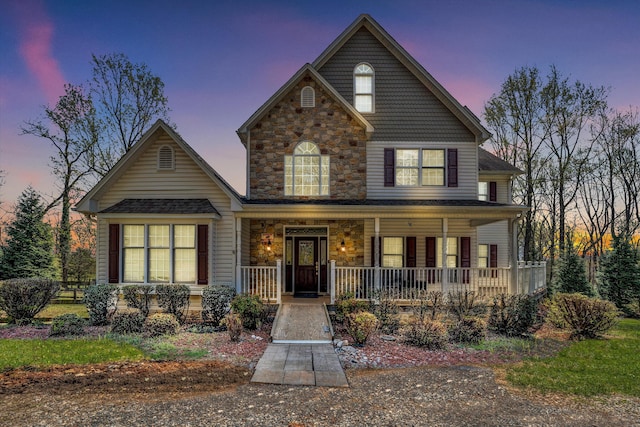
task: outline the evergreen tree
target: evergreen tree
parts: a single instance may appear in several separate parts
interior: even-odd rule
[[[6,245],[0,265],[0,279],[41,277],[46,278],[55,278],[56,274],[53,249],[54,241],[51,226],[43,221],[46,208],[40,196],[32,187],[28,187],[20,196],[14,214],[14,220],[7,228],[8,241]]]
[[[580,293],[589,297],[594,296],[594,291],[587,278],[584,262],[578,255],[569,240],[569,245],[565,250],[562,256],[560,257],[556,266],[556,272],[552,287],[554,292],[571,293]]]
[[[607,299],[615,303],[618,308],[625,309],[625,306],[635,301],[640,301],[640,266],[638,262],[638,253],[633,247],[628,239],[623,236],[615,236],[612,249],[608,255],[604,257],[601,264],[600,287],[600,293]]]

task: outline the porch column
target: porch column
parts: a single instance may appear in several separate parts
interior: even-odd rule
[[[336,288],[336,261],[334,260],[330,260],[330,304],[335,304]]]
[[[276,299],[277,304],[281,304],[282,286],[282,260],[277,258],[276,263]]]
[[[511,294],[516,294],[524,291],[520,289],[519,282],[518,252],[517,228],[518,218],[514,219],[509,221],[508,224],[509,231],[511,244],[510,257],[510,266],[511,270],[509,292]]]
[[[381,252],[379,235],[380,233],[380,218],[376,217],[374,220],[374,235],[375,235],[373,248],[372,249],[374,252],[374,286],[376,290],[380,289],[381,280],[380,267],[380,250]]]
[[[447,242],[448,222],[448,218],[442,218],[442,272],[442,277],[441,284],[443,294],[447,291],[449,283],[449,279],[447,265],[447,260],[448,246]]]
[[[236,272],[235,276],[236,291],[238,294],[242,293],[242,271],[241,267],[242,261],[242,245],[241,241],[242,223],[242,218],[236,218],[236,231],[235,235],[236,245],[235,255],[236,261]]]

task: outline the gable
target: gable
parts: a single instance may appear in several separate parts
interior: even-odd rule
[[[353,71],[355,66],[362,62],[371,64],[375,72],[375,114],[365,114],[366,118],[376,130],[371,139],[379,141],[401,140],[408,141],[475,141],[475,136],[438,98],[364,26],[353,34],[321,67],[318,71],[348,102],[353,103]]]

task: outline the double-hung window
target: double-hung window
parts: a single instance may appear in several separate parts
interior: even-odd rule
[[[422,180],[421,182],[423,186],[443,186],[445,183],[445,155],[443,149],[422,149]]]
[[[446,253],[443,257],[443,246],[442,248],[443,241],[442,237],[437,237],[436,254],[436,263],[438,268],[443,268],[443,259],[446,260],[446,268],[454,268],[458,267],[458,237],[447,237],[447,244]]]
[[[317,145],[312,142],[305,141],[300,143],[295,147],[293,155],[285,155],[285,183],[284,188],[286,196],[325,196],[329,195],[329,155],[322,155]]]
[[[403,267],[404,253],[404,241],[402,237],[383,237],[382,260],[382,267],[392,267],[399,268]]]

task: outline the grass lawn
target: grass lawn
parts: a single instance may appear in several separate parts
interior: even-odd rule
[[[558,392],[586,396],[613,394],[621,394],[640,397],[640,320],[623,319],[610,333],[607,339],[594,339],[577,342],[550,358],[526,360],[523,364],[507,369],[507,381],[520,387],[531,387],[544,392]]]
[[[84,318],[88,318],[88,313],[85,304],[48,304],[41,312],[36,315],[36,318],[54,319],[53,318],[63,314],[72,313],[76,314],[80,317]]]
[[[108,339],[102,338],[98,339],[52,340],[31,339],[27,340],[13,339],[0,339],[0,370],[29,366],[35,366],[40,367],[57,364],[82,364],[129,360],[140,360],[144,358],[144,353],[138,348],[132,345],[121,343]]]

